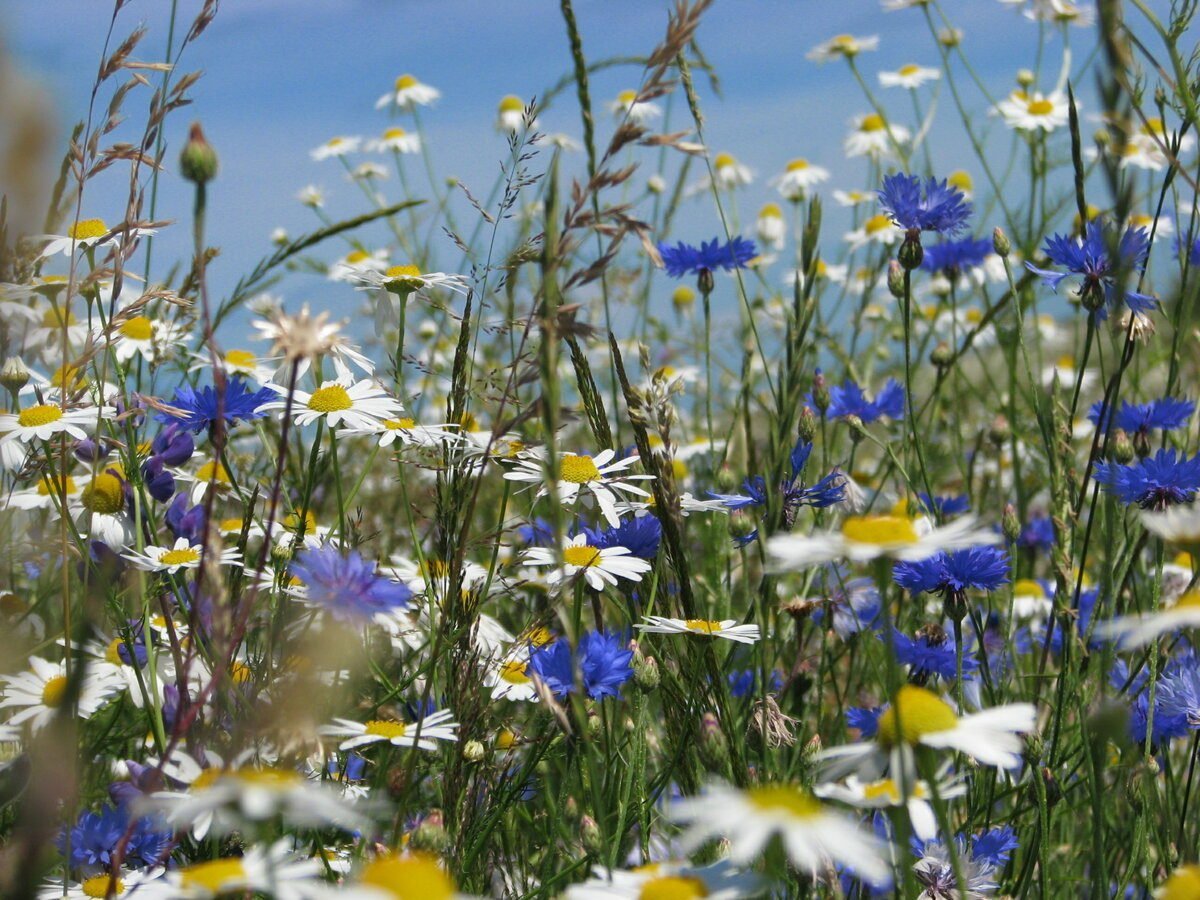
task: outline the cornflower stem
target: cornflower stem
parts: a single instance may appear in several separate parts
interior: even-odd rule
[[[931,802],[949,857],[955,880],[958,897],[965,896],[967,881],[954,829],[951,824],[946,803],[940,793],[937,767],[923,759],[922,775],[929,788]]]
[[[711,289],[706,289],[707,281],[702,280],[700,286],[703,315],[703,339],[705,359],[705,409],[707,432],[711,441],[714,434],[712,402],[713,391],[712,386],[711,320]]]
[[[905,403],[909,424],[911,445],[916,456],[923,486],[927,495],[931,497],[934,495],[928,475],[921,441],[919,435],[912,386],[912,346],[911,335],[912,317],[911,270],[903,268],[903,310],[905,397]]]

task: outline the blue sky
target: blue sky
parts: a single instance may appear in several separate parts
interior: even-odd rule
[[[211,270],[213,290],[219,295],[270,249],[268,234],[279,225],[294,235],[315,226],[313,215],[294,200],[297,190],[311,182],[326,188],[332,217],[363,211],[363,200],[335,161],[312,162],[308,151],[335,134],[374,135],[389,122],[372,104],[405,71],[442,90],[443,98],[423,116],[439,175],[456,175],[482,197],[494,179],[506,145],[492,127],[497,100],[509,92],[528,98],[571,70],[559,3],[548,0],[226,0],[214,23],[185,56],[181,68],[205,70],[191,105],[169,122],[166,160],[171,170],[190,120],[200,119],[223,164],[210,196],[210,241],[223,251]],[[701,84],[709,147],[730,150],[759,177],[737,200],[746,219],[775,194],[765,182],[795,156],[805,156],[834,171],[829,187],[865,187],[866,163],[842,158],[841,145],[849,117],[870,109],[842,63],[819,66],[804,57],[812,46],[837,33],[880,34],[880,51],[860,57],[863,72],[904,122],[909,103],[900,91],[880,92],[874,73],[910,62],[936,65],[936,52],[919,11],[882,13],[876,0],[720,0],[706,16],[698,40],[721,78],[722,98]],[[83,116],[112,6],[99,0],[7,0],[0,12],[0,26],[25,73],[45,86],[64,133]],[[947,0],[942,9],[966,34],[964,46],[981,76],[997,95],[1009,90],[1016,68],[1033,65],[1038,27],[996,0]],[[663,34],[669,4],[658,0],[577,0],[576,6],[588,59],[647,51]],[[117,21],[118,40],[141,22],[150,29],[135,58],[158,61],[165,47],[169,0],[132,0]],[[932,143],[935,165],[943,171],[965,165],[981,183],[944,89]],[[84,205],[85,215],[120,218],[127,181],[116,172],[96,185]],[[347,290],[310,275],[296,275],[282,286],[288,299],[344,304]],[[711,199],[697,198],[686,207],[677,237],[695,238],[718,231]],[[581,127],[571,91],[541,115],[543,129],[580,136]],[[170,170],[162,179],[159,215],[187,218],[191,193]],[[592,97],[604,102],[638,81],[639,71],[629,66],[595,75]],[[171,228],[154,251],[163,261],[187,256],[187,227]],[[1062,39],[1050,36],[1043,86],[1050,87],[1057,73]],[[1072,31],[1075,63],[1083,62],[1094,43],[1089,31]],[[131,97],[127,110],[140,129],[149,91]],[[977,90],[967,86],[968,103],[986,128],[985,105]],[[199,0],[180,0],[180,19],[190,22]],[[1094,108],[1089,76],[1081,80],[1084,107]],[[826,246],[844,229],[832,212]],[[399,188],[393,178],[382,189],[394,198]],[[327,259],[345,247],[330,244]]]

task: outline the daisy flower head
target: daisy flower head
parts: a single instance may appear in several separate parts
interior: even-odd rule
[[[560,567],[554,549],[546,547],[532,547],[524,550],[523,561],[527,564],[537,566],[559,566],[546,576],[547,583],[554,585],[571,580],[580,575],[592,589],[599,591],[608,586],[616,586],[620,579],[639,583],[642,575],[651,570],[652,566],[649,561],[632,555],[627,547],[615,546],[598,547],[589,542],[589,535],[585,533],[566,539],[561,551],[562,563]]]
[[[887,122],[880,114],[872,112],[855,118],[852,122],[852,130],[844,142],[844,151],[848,157],[866,156],[875,159],[889,155],[894,151],[895,145],[901,145],[908,141],[911,135],[910,131],[905,127]]]
[[[420,718],[413,722],[403,722],[389,719],[368,721],[364,723],[339,718],[333,719],[336,724],[320,727],[319,733],[326,736],[347,738],[338,745],[338,750],[345,751],[378,743],[386,743],[396,747],[416,747],[422,750],[433,751],[438,749],[437,741],[457,742],[459,723],[453,721],[453,714],[448,710],[440,710]]]
[[[657,246],[668,276],[672,278],[680,278],[690,274],[702,277],[711,277],[711,273],[719,269],[729,271],[744,268],[758,254],[754,242],[740,237],[735,237],[724,244],[717,238],[701,243],[699,247],[679,241],[673,246],[664,243]]]
[[[831,175],[827,169],[810,163],[807,159],[798,157],[789,161],[785,167],[784,172],[772,179],[772,183],[783,197],[792,202],[798,202],[804,199],[809,190],[828,179]]]
[[[939,181],[931,176],[925,182],[923,188],[919,177],[898,173],[885,177],[878,194],[881,207],[896,225],[912,236],[926,230],[945,235],[952,235],[964,228],[973,208],[958,190],[950,186],[945,180]]]
[[[797,570],[824,563],[842,560],[863,561],[883,557],[905,560],[921,560],[944,550],[997,543],[1001,538],[995,531],[977,526],[975,517],[969,515],[963,516],[944,526],[936,527],[925,517],[914,519],[905,516],[887,515],[847,516],[839,530],[810,535],[790,534],[775,535],[768,540],[766,549],[776,571]]]
[[[205,551],[202,544],[194,544],[186,537],[179,537],[171,548],[148,545],[142,553],[134,552],[125,553],[122,557],[133,563],[137,568],[147,571],[175,574],[182,569],[198,569]],[[242,566],[241,551],[235,548],[220,549],[216,561],[218,565],[231,566]]]
[[[851,775],[843,783],[829,782],[816,785],[812,791],[817,798],[834,800],[860,809],[886,809],[905,806],[915,835],[920,840],[932,840],[938,832],[935,813],[929,799],[933,796],[929,783],[921,779],[909,785],[907,801],[899,784],[891,778],[868,781],[861,780],[857,775]],[[960,779],[946,778],[947,765],[938,775],[938,795],[943,801],[966,795],[966,785]]]
[[[764,246],[777,251],[782,249],[786,232],[786,225],[782,211],[777,203],[772,202],[764,205],[759,213],[756,224],[757,236]]]
[[[148,900],[215,900],[220,897],[261,893],[279,900],[303,900],[316,896],[321,886],[324,867],[319,859],[298,857],[292,849],[293,839],[287,836],[270,846],[256,845],[248,847],[242,855],[218,858],[174,868],[159,880],[142,886],[134,896]]]
[[[134,523],[129,511],[124,475],[119,467],[111,466],[97,473],[80,492],[78,516],[76,522],[81,534],[92,540],[97,540],[114,549],[122,549],[134,541]]]
[[[230,376],[239,377],[252,384],[263,385],[272,380],[274,370],[264,363],[272,360],[261,360],[251,351],[238,348],[224,350],[219,356],[221,368]],[[189,372],[212,367],[212,359],[207,349],[202,349],[193,354],[195,361],[189,369]]]
[[[20,408],[15,414],[0,414],[0,444],[16,441],[26,444],[35,441],[49,441],[57,434],[65,434],[77,440],[85,440],[90,430],[94,429],[99,420],[112,420],[116,415],[116,409],[108,406],[66,409],[55,403],[37,403]]]
[[[1019,703],[996,707],[964,716],[959,716],[951,705],[930,690],[907,683],[899,688],[892,703],[879,715],[873,740],[827,749],[817,754],[816,759],[827,764],[828,774],[833,777],[853,771],[863,772],[875,777],[886,771],[913,774],[912,750],[918,746],[958,751],[974,758],[978,763],[1011,770],[1020,765],[1023,742],[1020,735],[1033,731],[1036,724],[1036,710],[1031,704]]]
[[[347,434],[369,434],[376,437],[381,448],[388,447],[398,442],[402,447],[436,447],[463,443],[457,426],[449,424],[423,425],[410,417],[402,416],[383,420],[379,426],[368,432],[356,431],[348,431]]]
[[[358,430],[371,430],[377,428],[381,422],[401,412],[403,406],[374,380],[364,379],[354,383],[347,372],[336,380],[326,381],[313,393],[294,390],[290,409],[297,424],[303,426],[311,424],[321,419],[330,427],[341,425]],[[274,384],[267,386],[282,398],[259,406],[259,411],[283,410],[289,405],[286,401],[287,388]]]
[[[712,162],[712,180],[719,189],[730,190],[752,183],[754,174],[750,169],[742,164],[731,154],[727,152],[721,152],[716,155]]]
[[[387,248],[380,248],[374,251],[370,251],[360,248],[355,248],[337,260],[329,266],[328,273],[330,280],[342,282],[350,282],[350,275],[356,271],[368,269],[382,271],[388,267],[388,259],[389,253]]]
[[[877,195],[873,192],[854,189],[849,191],[835,190],[831,193],[834,199],[840,206],[851,208],[875,201]]]
[[[526,106],[523,100],[515,95],[505,95],[498,105],[496,127],[500,132],[517,133],[526,127]],[[532,128],[536,127],[537,121],[533,120],[528,127]]]
[[[296,198],[302,205],[315,209],[323,207],[325,203],[325,193],[323,189],[315,185],[310,184],[305,186],[297,193]]]
[[[852,59],[863,52],[873,51],[878,48],[879,40],[878,36],[858,37],[847,34],[839,34],[814,47],[806,56],[810,60],[822,63],[838,59]]]
[[[621,699],[620,689],[633,675],[632,667],[633,651],[629,649],[627,640],[619,634],[602,631],[591,631],[581,636],[576,654],[565,637],[534,648],[530,654],[529,669],[555,696],[564,697],[578,689],[581,680],[583,691],[593,700],[601,700],[607,697]]]
[[[1108,224],[1091,220],[1080,238],[1065,234],[1054,234],[1046,240],[1043,251],[1052,263],[1065,271],[1043,269],[1026,262],[1026,269],[1041,277],[1042,283],[1056,292],[1064,279],[1079,278],[1079,297],[1085,308],[1101,320],[1108,316],[1108,306],[1118,302],[1117,277],[1121,272],[1132,273],[1142,271],[1149,253],[1149,236],[1143,229],[1128,228],[1117,238]],[[1125,290],[1124,303],[1134,312],[1147,313],[1157,308],[1158,302],[1153,296]],[[1110,253],[1110,245],[1115,243],[1116,257]]]
[[[157,867],[139,870],[121,870],[114,881],[108,871],[84,877],[81,882],[68,882],[65,887],[61,878],[46,882],[38,893],[38,900],[89,900],[89,898],[111,898],[115,900],[146,896],[149,889],[148,885],[163,875],[165,870]],[[108,893],[110,880],[113,885],[113,893]]]
[[[1095,480],[1109,493],[1126,505],[1135,504],[1144,510],[1162,512],[1173,506],[1192,502],[1200,488],[1200,453],[1190,458],[1179,454],[1174,448],[1161,448],[1152,456],[1147,456],[1129,464],[1101,461],[1095,465]]]
[[[618,94],[617,98],[609,104],[609,110],[616,118],[621,119],[627,117],[636,124],[643,124],[661,116],[661,108],[648,100],[643,101],[638,99],[638,92],[633,90],[624,90]]]
[[[511,657],[497,660],[484,677],[484,688],[491,688],[491,699],[506,699],[519,702],[536,702],[538,698],[537,690],[532,675],[528,658]]]
[[[876,214],[866,219],[861,226],[846,233],[843,238],[849,243],[851,250],[856,250],[873,243],[885,246],[894,245],[902,236],[902,232],[898,229],[889,216],[882,214]]]
[[[1122,649],[1134,649],[1148,644],[1164,634],[1170,634],[1183,629],[1200,629],[1200,591],[1192,590],[1179,597],[1176,602],[1155,612],[1119,617],[1104,623],[1096,624],[1095,635],[1117,641]]]
[[[345,621],[369,621],[380,615],[389,616],[408,609],[413,592],[404,584],[378,575],[375,564],[364,560],[355,550],[344,554],[332,545],[302,550],[291,564],[291,574],[304,586],[303,597],[308,604],[324,610],[337,619]]]
[[[734,619],[716,621],[697,619],[688,620],[657,616],[646,616],[644,624],[638,624],[633,627],[645,633],[676,634],[689,634],[721,638],[740,643],[751,644],[756,642],[761,638],[760,627],[755,624],[738,625]]]
[[[1029,94],[1023,90],[1017,90],[996,105],[995,112],[1003,118],[1008,127],[1021,131],[1040,131],[1048,133],[1067,124],[1069,116],[1069,108],[1066,95],[1057,90],[1047,95],[1040,92]]]
[[[394,152],[404,154],[413,154],[421,152],[421,145],[419,135],[407,131],[399,126],[393,126],[386,129],[379,137],[366,142],[365,149],[374,152]]]
[[[466,296],[470,288],[469,280],[465,276],[438,272],[424,273],[415,265],[397,265],[382,270],[372,269],[362,269],[349,273],[347,279],[358,286],[360,290],[383,290],[401,297],[422,293],[434,288],[441,288]]]
[[[920,87],[925,83],[939,79],[941,74],[939,70],[910,63],[903,66],[897,70],[880,72],[878,77],[881,85],[885,87],[901,87],[907,89],[914,90]]]
[[[614,450],[607,449],[594,456],[570,453],[563,454],[558,461],[557,501],[566,505],[574,504],[582,494],[587,493],[594,499],[608,523],[614,526],[619,524],[616,491],[648,498],[648,493],[633,483],[653,479],[648,475],[625,474],[625,470],[638,463],[638,455],[630,455],[616,460]],[[503,474],[504,479],[540,485],[537,497],[547,496],[551,491],[544,454],[532,451],[522,451],[516,457],[504,460],[513,466]]]
[[[414,76],[406,73],[396,78],[392,90],[382,96],[376,101],[375,108],[380,109],[387,107],[393,107],[398,110],[409,109],[415,106],[428,106],[440,98],[441,94],[437,89],[421,82]]]
[[[156,229],[140,228],[125,228],[122,224],[111,230],[104,220],[98,218],[91,218],[72,222],[64,235],[43,235],[39,237],[47,242],[41,253],[42,258],[58,255],[71,256],[79,249],[85,249],[105,245],[117,240],[124,240],[127,233],[129,240],[154,234]]]
[[[30,670],[16,674],[0,676],[3,692],[0,708],[17,710],[6,723],[12,727],[28,723],[33,732],[37,732],[47,725],[63,706],[67,698],[68,681],[66,663],[53,663],[39,657],[29,657]],[[76,715],[85,721],[124,688],[124,683],[116,679],[111,671],[96,668],[86,670],[83,674],[76,705]],[[77,667],[72,677],[80,677]]]
[[[744,872],[725,859],[706,866],[693,866],[685,861],[651,863],[628,870],[611,870],[600,867],[593,868],[593,878],[571,886],[563,896],[564,900],[643,900],[647,898],[663,898],[667,900],[687,900],[691,898],[706,898],[710,900],[734,900],[745,897],[759,896],[764,886],[760,877],[755,872]]]
[[[891,872],[886,846],[873,835],[859,828],[853,821],[828,807],[802,787],[786,784],[761,784],[740,791],[720,781],[709,785],[703,794],[674,801],[667,809],[667,818],[685,826],[680,847],[689,854],[712,839],[723,838],[729,842],[729,860],[736,865],[748,865],[760,857],[772,839],[779,836],[790,863],[803,872],[818,875],[835,863],[850,867],[870,883],[883,887],[890,883]]]
[[[111,321],[108,336],[115,357],[119,363],[128,363],[136,356],[140,356],[149,363],[157,362],[173,354],[176,345],[185,335],[185,330],[174,323],[158,318],[152,318],[141,313],[132,315],[125,314]]]
[[[206,386],[198,390],[190,384],[184,384],[177,388],[169,406],[179,412],[160,412],[155,415],[156,420],[167,425],[177,423],[184,429],[193,433],[209,430],[221,419],[229,428],[241,421],[251,421],[266,417],[267,411],[261,408],[277,394],[267,386],[252,392],[241,377],[234,377],[225,382],[224,389],[219,395],[214,386]]]
[[[330,158],[341,158],[358,150],[362,139],[356,136],[335,136],[310,152],[311,158],[315,161],[320,161]]]
[[[1155,900],[1193,900],[1200,895],[1200,865],[1194,864],[1184,864],[1175,869],[1162,885],[1155,890],[1154,895]]]

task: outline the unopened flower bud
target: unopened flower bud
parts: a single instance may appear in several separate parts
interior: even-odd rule
[[[993,249],[996,254],[1002,258],[1007,258],[1011,251],[1011,242],[1004,231],[998,226],[993,229]]]
[[[1013,504],[1007,503],[1004,509],[1001,522],[1003,532],[1008,541],[1015,542],[1019,536],[1021,531],[1021,525],[1017,515],[1016,510]]]
[[[439,854],[445,851],[449,845],[449,840],[440,810],[435,810],[430,812],[410,835],[408,847],[413,851],[422,851]]]
[[[1117,429],[1112,433],[1111,444],[1111,455],[1115,461],[1123,465],[1131,463],[1136,455],[1135,447],[1128,434],[1122,429]]]
[[[888,289],[894,298],[898,299],[902,299],[904,294],[904,285],[903,270],[900,264],[897,260],[889,260],[888,264],[886,281]]]
[[[725,766],[728,760],[728,746],[718,718],[715,713],[709,712],[703,715],[700,728],[699,750],[702,758],[710,769],[721,771]]]
[[[988,440],[997,446],[1001,446],[1007,442],[1011,436],[1011,427],[1006,417],[1002,415],[997,415],[988,430]]]
[[[652,657],[645,657],[639,649],[635,654],[632,661],[635,683],[643,690],[647,692],[652,691],[658,687],[661,679],[661,674],[656,659]]]
[[[920,237],[920,232],[911,228],[907,233],[897,256],[900,265],[905,269],[910,271],[919,268],[923,260],[924,255]]]
[[[729,516],[728,529],[728,533],[730,537],[739,542],[747,539],[753,534],[757,527],[756,523],[746,515],[735,512]]]
[[[935,348],[930,352],[930,360],[932,364],[940,370],[948,368],[952,364],[954,357],[954,353],[950,346],[944,342],[939,342]]]
[[[701,294],[708,295],[712,292],[715,286],[714,278],[711,270],[707,268],[701,268],[697,277],[697,288]]]
[[[818,421],[816,416],[811,408],[806,405],[802,409],[798,417],[797,430],[798,436],[800,440],[811,443],[816,433]]]
[[[206,184],[216,176],[218,168],[218,159],[214,149],[206,140],[199,122],[194,122],[191,126],[188,140],[180,155],[180,173],[182,177],[198,185]]]
[[[1027,68],[1023,68],[1018,70],[1016,77],[1018,85],[1025,89],[1029,87],[1035,82],[1035,75],[1033,71]]]
[[[666,181],[659,175],[655,174],[650,176],[647,181],[647,189],[654,194],[660,194],[664,192],[666,188]]]
[[[738,485],[738,480],[736,474],[727,466],[723,466],[716,472],[716,481],[719,492],[724,493],[731,493]]]
[[[822,418],[831,405],[831,394],[826,380],[819,368],[815,373],[813,382],[812,393],[813,402]]]
[[[30,378],[30,372],[19,357],[11,357],[5,361],[0,371],[0,382],[15,398],[19,392],[28,382]]]
[[[582,845],[587,852],[598,855],[603,850],[603,842],[601,833],[597,823],[590,815],[583,815],[580,821],[579,832]]]
[[[469,762],[474,763],[481,761],[486,756],[486,750],[481,742],[474,740],[470,740],[465,743],[463,747],[463,758]]]
[[[852,440],[856,443],[866,437],[868,433],[865,425],[859,416],[851,414],[845,417],[844,420],[850,432]]]

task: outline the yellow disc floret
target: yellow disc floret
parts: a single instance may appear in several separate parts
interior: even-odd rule
[[[371,720],[364,724],[364,734],[383,737],[388,740],[402,738],[407,733],[408,724],[393,720]]]
[[[560,476],[563,481],[576,484],[584,484],[601,479],[601,474],[591,457],[585,455],[567,454],[562,457],[560,469]]]
[[[698,633],[710,635],[721,630],[721,623],[718,621],[710,620],[690,619],[685,623],[688,630]]]
[[[581,568],[586,568],[597,564],[601,557],[601,552],[597,547],[586,545],[568,547],[564,549],[563,554],[564,562],[569,565]]]
[[[124,505],[124,495],[122,481],[115,475],[107,471],[98,474],[83,490],[81,494],[81,501],[84,507],[92,513],[113,515],[121,511]]]
[[[914,543],[919,539],[913,520],[907,517],[894,515],[883,516],[853,516],[846,519],[842,526],[842,533],[845,538],[856,543],[880,545],[890,545]]]
[[[67,678],[62,675],[57,675],[47,680],[43,688],[42,695],[42,701],[43,705],[49,708],[56,708],[60,706],[64,700],[67,686]]]
[[[366,866],[361,877],[361,884],[381,889],[389,896],[398,900],[449,900],[455,895],[455,885],[451,878],[443,871],[432,857],[415,854],[406,857],[390,856],[380,857]]]
[[[754,806],[766,811],[775,812],[783,812],[801,818],[808,818],[818,815],[822,808],[820,802],[804,789],[796,786],[781,784],[772,784],[748,788],[746,798]]]
[[[198,562],[200,559],[200,552],[194,548],[170,549],[159,556],[158,561],[162,566],[183,566]]]
[[[247,879],[247,873],[240,858],[228,858],[199,863],[180,869],[180,886],[188,888],[202,888],[216,895],[239,889],[244,886]]]
[[[351,409],[353,404],[346,388],[340,384],[335,383],[322,386],[312,394],[307,404],[308,408],[319,413],[329,413]]]
[[[88,240],[102,237],[110,231],[104,220],[98,218],[84,219],[72,225],[67,229],[67,236],[75,240]]]
[[[105,898],[110,896],[109,887],[111,879],[109,873],[105,873],[87,878],[81,884],[81,889],[84,896],[91,898]],[[119,878],[112,882],[113,891],[111,896],[118,897],[124,892],[124,882]]]
[[[119,329],[122,336],[137,341],[149,341],[153,335],[153,321],[146,316],[136,316],[122,322]]]
[[[891,747],[899,743],[916,744],[925,735],[948,731],[956,727],[958,719],[954,711],[946,702],[930,691],[913,685],[904,685],[899,690],[892,705],[881,714],[878,723],[878,740],[881,745]]]
[[[704,898],[709,896],[709,891],[701,878],[678,875],[665,875],[649,879],[641,886],[638,896],[639,900],[693,900],[693,898]]]
[[[51,404],[39,404],[21,410],[18,416],[18,426],[25,428],[35,428],[47,425],[60,420],[63,415],[63,411],[59,406]]]

